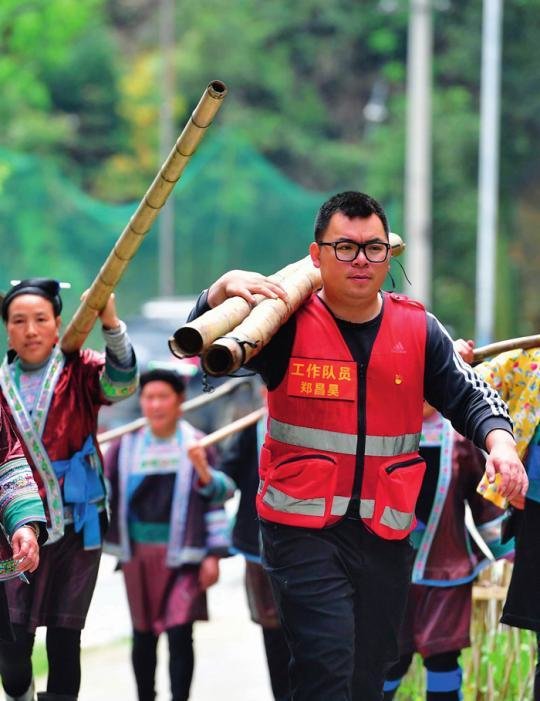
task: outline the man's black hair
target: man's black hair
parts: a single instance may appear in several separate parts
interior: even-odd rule
[[[142,373],[139,380],[140,391],[142,391],[143,387],[150,382],[157,381],[168,383],[178,395],[185,393],[186,385],[182,376],[178,373],[176,371],[163,368],[156,368]]]
[[[389,235],[389,227],[386,215],[381,205],[374,199],[368,195],[355,191],[347,191],[336,194],[329,199],[320,207],[315,221],[314,236],[315,241],[321,241],[328,226],[331,218],[336,212],[340,212],[351,219],[356,218],[368,218],[374,214],[380,218],[387,236]]]

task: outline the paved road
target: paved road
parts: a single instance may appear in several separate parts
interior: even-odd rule
[[[243,584],[243,558],[235,557],[221,562],[221,579],[209,592],[210,622],[198,622],[195,627],[195,645],[196,665],[190,701],[272,701],[268,679],[260,629],[249,620]],[[137,701],[129,658],[130,622],[121,574],[113,572],[114,559],[104,555],[96,589],[82,641],[82,686],[78,701]],[[158,692],[157,701],[167,701],[170,697],[168,691],[167,653],[166,639],[162,639],[159,646]],[[45,680],[38,680],[37,690],[45,689]]]

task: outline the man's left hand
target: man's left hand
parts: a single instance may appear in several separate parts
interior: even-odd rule
[[[501,476],[500,487],[500,493],[510,501],[524,497],[528,488],[528,477],[516,450],[515,442],[510,433],[501,429],[495,429],[488,434],[486,440],[486,447],[489,453],[486,463],[486,472],[489,482],[494,482],[496,473]]]

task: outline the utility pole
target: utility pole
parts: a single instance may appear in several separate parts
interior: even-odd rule
[[[497,224],[499,178],[499,139],[501,50],[502,0],[484,0],[483,9],[480,116],[477,248],[476,253],[476,323],[475,338],[478,345],[485,345],[493,341],[495,302],[495,283]]]
[[[161,81],[162,87],[159,132],[159,147],[160,163],[164,162],[170,151],[175,140],[173,113],[173,107],[175,90],[174,81],[174,27],[175,21],[174,0],[160,0],[159,9],[159,40],[162,70]],[[159,296],[173,296],[175,292],[175,260],[174,237],[174,202],[171,196],[160,214],[159,223],[159,251],[158,255],[159,273]]]
[[[432,196],[431,113],[432,55],[433,36],[431,0],[410,0],[410,12],[408,32],[407,67],[406,161],[405,168],[405,221],[406,259],[407,268],[412,284],[411,296],[430,306],[431,302],[432,256]]]

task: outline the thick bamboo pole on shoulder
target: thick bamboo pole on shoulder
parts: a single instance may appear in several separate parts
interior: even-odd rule
[[[186,166],[213,120],[227,93],[226,84],[216,80],[209,84],[171,152],[118,240],[91,286],[88,294],[75,313],[61,340],[62,350],[67,353],[76,351],[81,347],[92,328],[100,311],[104,308],[111,293],[148,232]]]
[[[169,341],[169,348],[175,356],[182,358],[204,353],[215,340],[224,336],[240,325],[252,312],[252,307],[241,297],[231,297],[218,306],[210,310],[193,321],[185,324],[176,331]],[[321,286],[320,276],[312,266],[310,256],[306,257],[285,267],[269,277],[273,282],[278,282],[286,288],[286,282],[290,276],[294,275],[301,271],[310,270],[310,276],[318,275],[317,279],[310,279],[304,287],[307,294]],[[392,257],[398,256],[405,250],[405,245],[399,235],[390,232],[389,239],[392,249]],[[255,295],[256,306],[268,300],[264,295]]]
[[[252,308],[246,300],[238,296],[227,298],[221,305],[208,311],[192,322],[186,323],[175,332],[169,341],[169,348],[176,357],[187,357],[201,354],[213,341],[228,332],[242,322],[249,314]],[[269,276],[269,279],[282,284],[285,278],[305,264],[309,256],[286,266],[277,272]],[[266,299],[264,295],[255,294],[256,304]]]
[[[527,349],[540,347],[540,334],[509,339],[473,349],[473,364],[477,364],[488,358],[510,350],[521,349]]]
[[[201,362],[208,374],[216,376],[232,373],[247,362],[263,348],[282,325],[286,322],[311,294],[321,287],[321,278],[319,269],[314,267],[310,258],[306,258],[303,265],[281,283],[287,294],[288,300],[264,298],[241,323],[228,333],[214,341],[202,355]]]
[[[209,375],[218,376],[234,372],[256,355],[270,340],[280,327],[291,317],[310,295],[322,286],[320,270],[314,267],[309,255],[288,275],[280,282],[288,295],[288,301],[264,298],[241,323],[226,334],[216,339],[202,355],[202,365]],[[399,236],[391,233],[392,255],[397,256],[403,251],[404,245]]]

